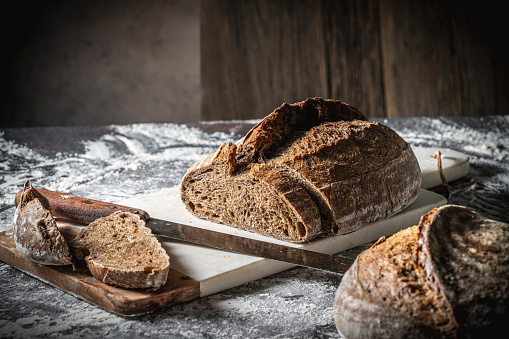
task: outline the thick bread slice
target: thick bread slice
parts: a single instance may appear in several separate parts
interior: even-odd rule
[[[17,250],[25,257],[37,263],[47,265],[67,265],[72,263],[72,255],[64,238],[60,233],[56,223],[52,216],[48,200],[37,191],[32,185],[29,179],[25,184],[20,200],[16,209],[13,224],[13,234]]]
[[[415,200],[420,190],[420,169],[414,154],[407,143],[388,127],[370,121],[354,108],[339,101],[315,98],[291,105],[284,104],[264,119],[236,143],[224,143],[217,152],[195,163],[187,172],[181,184],[181,198],[189,211],[198,217],[285,240],[296,242],[307,241],[317,236],[352,232],[371,222],[393,215]]]
[[[442,337],[446,338],[490,336],[505,326],[503,320],[509,304],[509,225],[484,218],[460,206],[447,205],[431,211],[421,218],[419,225],[402,230],[387,239],[382,239],[365,252],[361,253],[343,278],[337,291],[334,303],[334,316],[337,327],[343,338],[421,338]]]
[[[137,215],[132,213],[119,211],[107,216],[96,220],[80,231],[77,237],[68,244],[77,259],[86,261],[88,267],[94,277],[105,283],[126,288],[158,289],[166,283],[169,267],[169,257],[149,228],[145,226],[145,221]]]

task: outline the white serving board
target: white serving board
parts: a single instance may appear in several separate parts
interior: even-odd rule
[[[442,181],[438,172],[437,158],[433,158],[434,152],[440,149],[442,161],[442,168],[445,179],[449,182],[462,178],[469,172],[469,157],[463,153],[449,149],[435,148],[415,148],[413,150],[418,160],[421,169],[422,183],[421,187],[427,189],[441,185]]]
[[[303,248],[324,253],[333,254],[364,244],[377,240],[382,236],[388,236],[400,230],[418,223],[420,216],[434,208],[446,204],[446,199],[442,196],[426,190],[422,189],[416,201],[409,206],[405,210],[390,218],[372,224],[358,231],[349,234],[326,238],[322,238],[303,244],[288,243],[245,231],[199,219],[189,213],[180,199],[180,187],[178,186],[149,194],[137,196],[118,203],[146,210],[152,217],[241,236]],[[162,244],[169,254],[172,268],[199,281],[200,285],[201,296],[209,295],[295,267],[295,265],[273,260],[232,253],[184,243],[170,241],[160,238]],[[447,180],[455,180],[465,175],[465,157],[467,162],[466,167],[468,173],[468,157],[454,151],[441,149],[444,158],[443,169],[448,172]],[[434,174],[440,179],[436,170],[436,159],[431,158],[436,149],[415,149],[423,175],[423,187],[433,187],[435,182]],[[435,167],[428,158],[434,160]]]

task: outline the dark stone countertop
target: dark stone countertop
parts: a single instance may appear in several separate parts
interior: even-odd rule
[[[333,299],[342,275],[304,268],[296,268],[197,300],[163,309],[147,315],[132,317],[117,316],[55,288],[0,262],[0,337],[62,337],[141,338],[145,337],[238,338],[339,338],[334,324],[332,312]],[[191,124],[153,124],[119,125],[96,127],[65,127],[0,129],[0,231],[10,229],[14,213],[14,196],[27,179],[31,179],[34,186],[112,202],[178,185],[188,167],[195,161],[217,149],[222,142],[235,141],[244,135],[257,121],[229,121]],[[467,154],[470,158],[470,176],[478,180],[474,186],[452,193],[448,203],[464,205],[486,217],[509,223],[509,116],[489,116],[485,117],[454,117],[387,119],[374,119],[393,128],[414,147],[450,148]],[[355,258],[367,245],[347,251],[347,255]]]

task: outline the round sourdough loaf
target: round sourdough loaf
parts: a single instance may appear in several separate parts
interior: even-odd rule
[[[390,216],[400,211],[416,199],[420,191],[421,177],[418,162],[409,145],[391,129],[379,123],[370,121],[355,108],[339,101],[313,98],[294,104],[283,104],[250,130],[242,139],[235,143],[224,143],[216,152],[195,163],[187,172],[181,183],[181,198],[187,209],[195,216],[272,237],[294,242],[307,241],[315,237],[352,232],[370,223]]]
[[[421,217],[419,225],[405,229],[386,239],[381,239],[370,248],[359,255],[352,266],[343,277],[336,294],[334,304],[334,317],[337,328],[343,338],[463,338],[494,337],[505,328],[509,301],[509,225],[485,218],[463,207],[452,205],[447,205],[435,209]]]

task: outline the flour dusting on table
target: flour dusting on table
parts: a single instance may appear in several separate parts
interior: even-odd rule
[[[13,197],[27,179],[31,179],[35,187],[42,188],[89,197],[93,199],[109,200],[114,202],[130,196],[177,185],[183,176],[187,167],[207,154],[214,152],[224,141],[231,141],[237,136],[232,132],[220,132],[208,133],[197,128],[174,124],[137,124],[124,126],[110,125],[109,133],[92,140],[78,140],[82,147],[78,150],[58,151],[51,155],[43,154],[38,151],[38,145],[29,147],[4,138],[4,133],[0,131],[0,145],[2,152],[2,161],[0,167],[0,204],[6,208],[13,203]],[[2,222],[1,230],[9,226]]]
[[[408,142],[414,147],[426,147],[449,148],[467,154],[470,159],[470,171],[469,176],[475,178],[477,182],[474,186],[453,193],[449,199],[449,203],[467,206],[472,210],[492,219],[504,222],[509,222],[509,185],[509,115],[504,116],[451,118],[453,117],[392,119],[379,121],[394,129]]]
[[[13,337],[99,337],[103,338],[132,337],[189,337],[193,338],[224,337],[252,338],[263,337],[285,338],[338,337],[332,316],[332,301],[341,276],[304,268],[296,268],[207,297],[139,317],[129,318],[116,316],[28,276],[0,262],[0,336]],[[257,121],[202,122],[194,125],[167,124],[137,124],[133,125],[77,128],[36,128],[37,133],[30,129],[0,130],[0,231],[10,228],[14,211],[14,196],[23,186],[24,181],[31,179],[34,186],[97,199],[115,202],[140,194],[146,194],[178,185],[190,164],[217,150],[222,142],[238,141]],[[509,116],[491,116],[493,117],[373,119],[391,127],[414,147],[448,148],[465,153],[470,157],[470,176],[478,180],[474,186],[453,193],[448,202],[465,206],[486,216],[503,222],[509,222]],[[363,249],[359,247],[343,254],[354,257]]]

